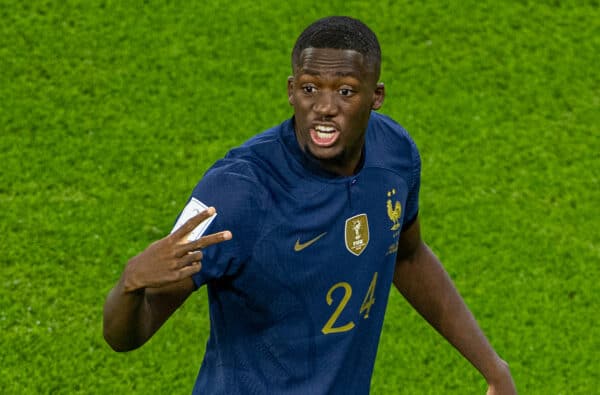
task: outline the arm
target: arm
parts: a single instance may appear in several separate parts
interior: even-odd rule
[[[498,356],[486,338],[439,260],[426,245],[421,238],[418,218],[410,227],[401,234],[394,276],[394,285],[413,307],[469,361],[480,371],[487,381],[489,387],[487,395],[516,394],[516,390],[507,364]]]
[[[116,351],[130,351],[143,345],[162,325],[187,298],[193,292],[194,286],[191,276],[178,282],[158,288],[143,288],[137,291],[127,291],[125,285],[127,281],[124,274],[114,288],[110,291],[104,306],[104,337],[108,344]]]
[[[115,351],[127,351],[140,347],[150,338],[187,298],[195,290],[191,276],[201,270],[202,248],[231,238],[231,233],[227,231],[217,233],[202,237],[195,241],[187,242],[187,235],[203,221],[214,213],[214,208],[209,209],[191,218],[179,229],[170,235],[153,243],[143,252],[129,260],[119,281],[108,295],[104,307],[103,331],[105,340]]]

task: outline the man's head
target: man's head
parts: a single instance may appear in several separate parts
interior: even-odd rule
[[[340,175],[350,175],[357,171],[360,162],[365,140],[365,135],[371,112],[380,108],[384,98],[384,85],[378,82],[381,59],[381,51],[375,34],[362,22],[346,17],[329,17],[318,21],[308,27],[299,37],[292,53],[293,75],[288,78],[288,102],[294,107],[295,131],[299,145],[306,154],[317,160],[324,169]]]
[[[307,48],[327,48],[353,50],[363,55],[365,64],[371,67],[377,80],[379,79],[381,60],[381,49],[377,38],[374,32],[361,21],[349,17],[341,16],[331,16],[316,21],[306,28],[298,38],[292,52],[292,70],[295,70],[303,50]]]

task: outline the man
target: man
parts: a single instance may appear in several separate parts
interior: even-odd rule
[[[381,62],[380,48],[374,33],[359,21],[344,17],[330,17],[315,22],[300,35],[292,53],[293,76],[288,79],[288,99],[294,110],[294,117],[244,143],[215,164],[198,183],[172,234],[154,243],[128,263],[120,279],[105,301],[104,336],[114,350],[125,351],[141,346],[196,289],[206,284],[210,303],[211,333],[193,393],[214,394],[364,394],[368,392],[387,300],[392,283],[424,317],[482,373],[489,385],[488,394],[516,394],[509,369],[493,350],[436,257],[421,239],[418,215],[418,197],[420,182],[420,159],[415,145],[405,130],[389,118],[376,113],[384,101],[384,85],[378,82]]]

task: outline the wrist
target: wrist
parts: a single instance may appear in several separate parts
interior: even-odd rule
[[[492,370],[487,374],[485,378],[488,384],[488,385],[492,385],[504,382],[507,380],[512,380],[510,369],[508,363],[499,357],[497,357]]]
[[[121,278],[121,281],[123,292],[129,294],[144,294],[144,287],[142,287],[136,279],[135,272],[135,264],[130,260],[127,264]]]

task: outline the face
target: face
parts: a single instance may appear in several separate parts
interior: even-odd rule
[[[356,51],[326,48],[307,48],[302,52],[299,60],[294,69],[294,75],[288,78],[288,96],[290,104],[294,107],[296,136],[300,146],[305,152],[317,160],[324,169],[342,175],[349,175],[353,174],[361,159],[370,112],[381,107],[384,97],[384,85],[377,82],[377,73],[373,66],[366,65],[362,54]]]

